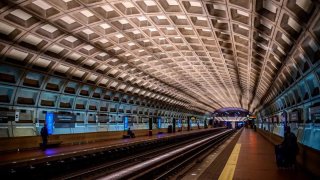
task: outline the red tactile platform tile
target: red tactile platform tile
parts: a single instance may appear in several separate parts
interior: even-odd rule
[[[297,169],[281,169],[277,167],[276,162],[275,156],[274,145],[269,142],[258,133],[250,129],[244,129],[238,141],[241,146],[240,152],[235,170],[233,179],[240,180],[258,180],[268,180],[285,179],[292,180],[297,179],[302,180],[313,179],[312,176],[302,170],[298,167]]]

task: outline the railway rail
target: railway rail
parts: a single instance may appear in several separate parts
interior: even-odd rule
[[[214,145],[221,142],[235,132],[235,130],[226,130],[226,131],[218,133],[194,142],[181,146],[177,148],[173,149],[169,152],[162,153],[161,155],[155,153],[154,157],[124,168],[113,173],[100,177],[99,179],[107,180],[110,179],[164,179],[172,173],[176,171],[187,163],[201,154]]]
[[[84,150],[67,154],[62,154],[62,156],[56,155],[52,161],[50,156],[47,161],[44,159],[35,160],[28,162],[24,162],[0,166],[0,172],[4,178],[13,179],[25,178],[40,179],[77,179],[86,178],[93,179],[102,176],[99,174],[110,174],[121,169],[132,166],[137,163],[153,158],[154,156],[158,156],[162,153],[168,153],[172,151],[172,149],[178,148],[205,138],[215,133],[225,130],[224,128],[217,128],[213,129],[197,132],[193,132],[186,134],[178,134],[174,136],[164,137],[157,139],[136,142],[132,142],[125,144],[117,145],[113,147],[105,147]]]
[[[115,173],[113,172],[121,171],[121,169],[127,168],[134,165],[156,157],[163,154],[170,153],[173,149],[177,149],[185,146],[191,143],[193,143],[205,138],[209,137],[213,134],[207,134],[187,140],[167,145],[148,151],[138,154],[115,160],[115,161],[108,162],[101,165],[90,168],[89,169],[81,170],[62,176],[55,178],[58,179],[95,179],[103,175],[110,174]],[[222,131],[221,129],[220,131],[214,132],[218,133]]]

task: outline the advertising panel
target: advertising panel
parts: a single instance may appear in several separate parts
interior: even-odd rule
[[[53,115],[54,123],[54,127],[57,128],[75,128],[75,126],[76,116],[73,114],[66,114],[54,113]]]
[[[96,117],[96,121],[99,123],[108,123],[109,121],[109,115],[107,114],[97,114]]]
[[[290,122],[298,122],[299,120],[299,112],[297,111],[293,111],[295,112],[291,112],[291,117],[290,115],[291,119],[290,117]]]
[[[16,112],[14,111],[0,111],[0,123],[8,123],[8,121],[15,121]]]
[[[318,107],[313,107],[309,109],[310,116],[311,120],[311,122],[316,123],[320,123],[320,106],[316,106]]]

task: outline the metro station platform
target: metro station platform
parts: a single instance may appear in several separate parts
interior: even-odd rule
[[[295,169],[281,169],[277,167],[275,156],[274,145],[264,138],[263,136],[251,129],[244,128],[240,135],[239,139],[232,142],[222,150],[220,154],[215,161],[210,164],[203,172],[196,173],[196,169],[183,179],[193,179],[191,175],[198,175],[196,179],[220,179],[218,180],[239,179],[253,180],[257,179],[261,180],[280,179],[291,179],[289,180],[298,179],[315,179],[312,175],[306,172],[299,166]]]
[[[236,164],[233,175],[234,179],[297,179],[310,179],[313,177],[298,168],[296,170],[292,169],[279,169],[276,164],[274,145],[269,142],[263,137],[258,133],[250,129],[244,129],[226,165],[226,171],[233,166],[233,162],[236,162]],[[224,180],[224,173],[223,171],[220,177]]]
[[[152,141],[158,139],[175,136],[200,132],[209,130],[211,129],[194,129],[191,131],[184,131],[172,133],[167,133],[155,134],[151,136],[140,136],[133,138],[117,139],[113,139],[95,142],[83,144],[73,145],[67,145],[49,148],[45,150],[41,150],[40,148],[36,149],[23,150],[23,151],[0,152],[0,167],[3,166],[16,164],[25,165],[30,165],[34,163],[44,162],[66,158],[79,155],[98,152],[113,148],[124,147],[128,146],[135,143]]]
[[[182,179],[184,180],[203,179],[217,179],[221,180],[236,179],[263,179],[288,179],[292,180],[297,179],[317,179],[309,173],[305,171],[299,166],[295,169],[281,169],[277,167],[275,158],[274,145],[271,143],[259,133],[251,129],[244,128],[236,133],[219,147],[217,151],[211,152],[214,153],[206,158],[216,157],[211,161],[205,158],[199,165],[194,167],[187,172]],[[166,133],[149,136],[144,136],[128,139],[123,139],[109,140],[85,144],[50,148],[43,151],[39,149],[26,150],[18,152],[2,152],[0,158],[0,167],[2,166],[17,164],[29,166],[33,164],[42,163],[64,159],[81,155],[91,154],[107,150],[108,149],[126,147],[140,142],[147,143],[153,141],[175,136],[184,135],[214,130],[215,129],[198,129],[190,131],[186,131],[173,133]]]

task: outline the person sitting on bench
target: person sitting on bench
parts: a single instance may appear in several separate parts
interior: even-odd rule
[[[129,127],[127,133],[130,137],[131,138],[135,138],[135,134],[132,132],[130,128]]]

